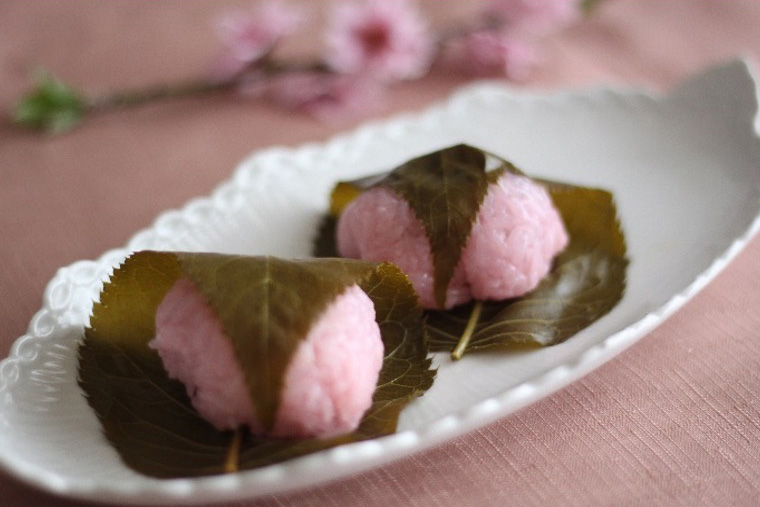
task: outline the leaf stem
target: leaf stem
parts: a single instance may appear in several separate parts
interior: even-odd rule
[[[451,353],[451,360],[459,360],[463,355],[474,333],[477,324],[479,320],[483,305],[483,301],[477,300],[473,308],[466,326],[455,349]]]
[[[234,432],[232,436],[223,467],[225,473],[233,473],[239,471],[239,460],[240,452],[243,436],[243,427],[239,426]]]

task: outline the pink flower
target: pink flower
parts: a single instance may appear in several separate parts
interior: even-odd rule
[[[446,53],[448,62],[467,74],[481,77],[502,75],[514,80],[521,80],[527,77],[537,57],[534,46],[529,43],[524,39],[512,36],[504,32],[492,31],[482,31],[467,35],[452,42]]]
[[[219,36],[224,46],[224,50],[219,57],[213,73],[216,78],[221,80],[229,78],[240,72],[249,65],[269,53],[282,38],[292,33],[301,25],[304,18],[302,11],[277,1],[261,2],[253,11],[238,11],[227,13],[219,19],[217,28]]]
[[[529,33],[535,35],[544,35],[564,27],[579,18],[581,13],[580,0],[491,0],[486,8],[487,15],[503,23],[508,29],[518,32]]]
[[[282,75],[271,80],[267,93],[269,97],[275,103],[286,109],[303,112],[310,114],[323,121],[334,123],[348,120],[373,111],[378,108],[384,96],[384,88],[379,82],[369,79],[355,76],[308,72],[298,72]]]
[[[326,60],[331,69],[340,73],[353,74],[361,73],[382,81],[404,80],[419,77],[428,70],[434,51],[434,44],[421,14],[414,4],[406,0],[366,0],[361,3],[341,3],[333,9],[326,35],[327,51]]]

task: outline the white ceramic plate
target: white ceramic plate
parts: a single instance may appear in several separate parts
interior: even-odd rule
[[[601,89],[545,95],[528,95],[492,83],[470,87],[425,112],[368,126],[323,144],[294,149],[273,149],[251,155],[211,196],[194,200],[181,210],[162,214],[151,228],[138,233],[125,248],[108,252],[96,261],[82,261],[61,269],[46,289],[43,306],[0,367],[0,463],[5,470],[33,486],[72,497],[114,502],[187,504],[252,497],[336,479],[418,451],[514,412],[588,373],[639,339],[692,297],[728,263],[759,228],[760,144],[754,125],[757,110],[756,87],[746,64],[737,61],[706,71],[662,98],[635,91]],[[530,175],[613,190],[617,199],[631,259],[627,293],[611,313],[561,345],[523,353],[472,355],[452,364],[444,353],[435,357],[439,372],[434,386],[403,413],[397,435],[341,447],[261,469],[227,476],[182,480],[159,480],[145,477],[126,467],[101,435],[99,425],[76,383],[76,347],[92,304],[110,270],[132,250],[154,249],[307,256],[318,219],[326,208],[333,183],[384,170],[412,157],[463,141],[510,159]]]

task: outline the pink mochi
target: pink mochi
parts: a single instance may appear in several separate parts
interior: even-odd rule
[[[179,280],[165,296],[156,313],[156,337],[148,345],[157,350],[169,375],[183,382],[194,406],[202,416],[219,430],[234,429],[246,424],[252,433],[278,437],[330,437],[353,431],[370,405],[383,361],[384,350],[373,302],[357,285],[350,286],[333,301],[313,325],[297,349],[285,373],[283,392],[273,428],[266,433],[258,420],[242,371],[235,357],[231,343],[226,337],[218,317],[192,282],[184,278]]]
[[[568,244],[568,236],[561,218],[545,188],[526,177],[506,172],[498,181],[490,186],[483,202],[447,291],[445,309],[476,299],[483,300],[501,300],[521,296],[532,290],[551,269],[552,260]],[[341,256],[376,261],[389,261],[395,263],[408,275],[419,295],[423,308],[437,308],[434,293],[433,262],[429,243],[422,224],[406,201],[388,188],[376,187],[363,193],[344,210],[338,221],[336,236],[338,251]]]

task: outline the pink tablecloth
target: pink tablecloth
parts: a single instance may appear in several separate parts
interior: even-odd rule
[[[709,287],[661,327],[600,369],[539,403],[463,437],[395,463],[330,484],[242,503],[252,505],[756,505],[760,494],[760,242],[759,238]],[[208,193],[251,150],[323,140],[352,125],[326,126],[308,118],[288,114],[258,102],[223,96],[181,100],[98,117],[70,135],[50,139],[0,125],[0,356],[4,357],[39,307],[44,286],[59,266],[99,256],[103,251],[121,245],[162,210],[180,206],[191,197]],[[39,63],[91,92],[196,76],[218,49],[209,21],[226,6],[220,2],[32,2],[7,0],[0,5],[0,110],[7,111],[28,85],[28,71]],[[544,68],[523,85],[528,88],[552,88],[619,82],[662,89],[707,65],[742,53],[757,63],[760,57],[760,2],[665,0],[654,2],[607,0],[593,18],[554,41]],[[418,109],[447,96],[465,81],[439,73],[393,90],[385,114]],[[0,475],[0,505],[79,505],[74,501],[51,497]],[[422,4],[436,24],[443,25],[474,6],[470,3],[429,1]],[[314,42],[315,33],[302,34],[296,52]]]

